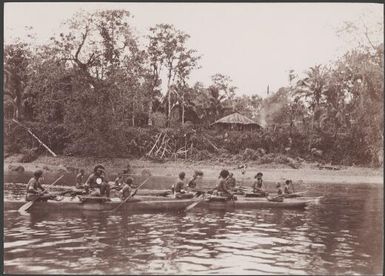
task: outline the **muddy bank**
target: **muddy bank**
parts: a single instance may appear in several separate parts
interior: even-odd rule
[[[129,164],[137,181],[141,181],[143,172],[147,170],[154,176],[159,176],[150,178],[154,181],[149,181],[148,187],[158,188],[160,187],[165,188],[170,186],[177,176],[180,171],[184,171],[187,177],[191,176],[194,170],[199,169],[204,172],[204,181],[215,182],[221,169],[225,168],[233,172],[238,182],[243,183],[247,185],[252,182],[256,173],[260,171],[264,173],[264,180],[268,183],[273,183],[287,179],[291,179],[296,182],[317,183],[350,183],[355,184],[359,183],[378,184],[383,184],[383,169],[377,169],[357,167],[342,167],[338,170],[319,169],[315,164],[303,164],[301,168],[295,169],[282,165],[272,164],[256,165],[247,162],[248,168],[243,176],[237,166],[241,164],[213,164],[209,161],[192,162],[184,161],[157,163],[146,160],[137,160],[118,158],[111,159],[66,157],[53,157],[43,156],[31,163],[22,163],[16,162],[17,158],[13,156],[4,159],[4,182],[25,183],[35,169],[42,169],[45,174],[45,178],[47,183],[54,181],[57,176],[64,174],[65,176],[59,184],[64,185],[71,185],[75,180],[74,176],[79,169],[85,169],[87,175],[91,173],[93,168],[96,164],[103,164],[106,168],[109,180],[113,180]],[[24,172],[11,171],[18,166],[23,166]]]

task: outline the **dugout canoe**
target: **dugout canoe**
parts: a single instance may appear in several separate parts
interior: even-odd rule
[[[152,196],[167,197],[171,195],[171,190],[167,189],[149,189],[143,188],[145,189],[140,189],[138,190],[137,195],[142,196]],[[24,193],[25,187],[26,189],[26,184],[20,183],[6,183],[5,190],[16,189],[21,189]],[[67,190],[69,191],[71,190],[76,191],[77,189],[73,186],[55,186],[50,188],[50,191],[54,192],[58,192]],[[302,192],[298,192],[287,195],[285,195],[285,198],[304,197],[304,195],[308,192],[306,191]],[[243,192],[244,193],[234,193],[238,196],[242,196],[249,195],[250,197],[260,197],[264,199],[265,195],[255,196],[251,193],[247,193]],[[115,192],[117,191],[113,190],[111,192],[112,194],[117,193]],[[48,185],[43,185],[44,188]],[[273,195],[272,192],[271,195]]]
[[[286,199],[282,202],[276,202],[270,201],[265,198],[254,198],[238,197],[238,200],[232,201],[223,201],[225,202],[217,201],[208,201],[206,200],[199,204],[200,208],[217,209],[257,209],[270,208],[291,209],[303,209],[311,204],[316,203],[315,198],[310,198],[302,199],[296,198]]]
[[[198,204],[196,208],[217,209],[236,209],[240,208],[245,209],[275,208],[292,209],[303,209],[307,206],[312,203],[311,199],[302,200],[298,199],[286,199],[282,202],[273,202],[269,201],[265,198],[254,198],[250,199],[244,198],[233,201],[229,201],[221,202],[204,200]],[[117,198],[112,198],[110,202],[92,201],[81,202],[78,198],[71,199],[69,198],[65,198],[61,201],[35,202],[30,209],[31,212],[37,211],[42,212],[83,211],[107,211],[115,209],[122,202]],[[197,199],[155,199],[140,197],[142,198],[134,198],[128,201],[119,208],[119,212],[146,211],[157,211],[161,212],[168,211],[183,211],[186,207],[195,202]],[[4,199],[4,210],[17,210],[26,202],[24,201],[18,200]]]
[[[60,201],[51,200],[46,202],[35,202],[29,210],[30,212],[39,211],[59,212],[66,211],[107,211],[112,210],[119,206],[121,203],[120,199],[116,198],[112,198],[110,202],[92,201],[82,202],[77,197],[71,200],[71,198],[66,197]],[[193,200],[170,200],[166,199],[162,200],[145,200],[133,198],[122,205],[118,210],[126,212],[135,211],[177,211],[182,210],[195,201]],[[4,210],[9,210],[18,209],[27,202],[24,201],[16,200],[4,200]]]

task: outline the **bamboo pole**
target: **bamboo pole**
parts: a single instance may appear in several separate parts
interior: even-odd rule
[[[160,133],[155,136],[156,137],[157,137],[155,142],[153,146],[149,152],[148,151],[147,155],[151,155],[151,154],[155,147],[158,141],[162,134],[163,133]]]
[[[163,136],[162,141],[160,144],[159,148],[158,149],[154,154],[155,155],[159,154],[158,153],[161,149],[164,144],[165,136],[166,138],[166,132]]]
[[[31,134],[40,144],[44,147],[55,157],[57,157],[57,155],[45,144],[34,134],[33,134],[31,130],[23,125],[21,123],[14,119],[11,120],[20,126],[27,130],[27,132]]]
[[[163,152],[161,156],[162,159],[164,155],[167,147],[166,146],[166,145],[163,147]],[[170,139],[168,138],[165,143],[166,144],[167,144]]]

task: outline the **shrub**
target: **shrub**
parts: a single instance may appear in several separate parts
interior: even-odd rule
[[[158,112],[154,112],[153,114],[152,112],[150,119],[151,117],[152,122],[154,127],[166,127],[167,123],[167,117],[164,113]]]
[[[36,148],[31,149],[23,150],[24,153],[23,154],[19,161],[22,163],[29,163],[37,159],[39,155],[38,153],[38,149]]]
[[[209,151],[205,150],[200,150],[194,149],[190,157],[193,160],[199,161],[206,160],[212,158],[212,154]]]

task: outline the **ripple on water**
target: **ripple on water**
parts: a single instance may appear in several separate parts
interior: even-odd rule
[[[10,249],[19,247],[23,247],[32,244],[37,243],[41,241],[41,239],[32,239],[28,240],[21,240],[9,242],[5,242],[3,246],[4,246],[4,249]]]

